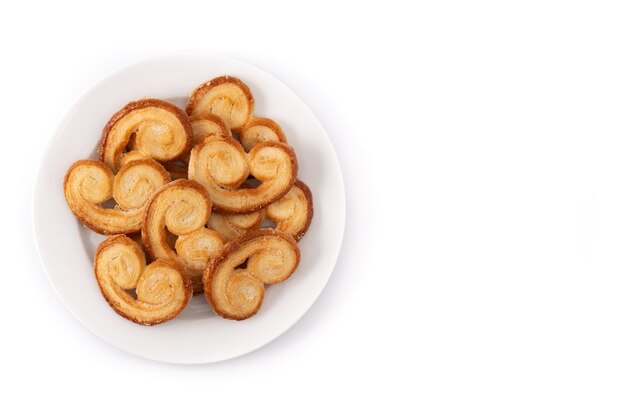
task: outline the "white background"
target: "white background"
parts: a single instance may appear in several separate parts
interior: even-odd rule
[[[95,4],[51,1],[38,5],[14,2],[0,6],[0,80],[4,186],[1,324],[0,415],[63,411],[64,415],[106,414],[307,415],[357,414],[447,416],[625,415],[626,407],[626,12],[620,2],[586,1],[463,2],[439,1],[406,6],[387,1],[369,5],[254,2],[107,2]],[[307,315],[280,339],[251,354],[223,363],[204,366],[172,366],[133,357],[94,337],[67,311],[50,286],[35,252],[31,223],[31,194],[38,157],[66,109],[93,83],[121,67],[149,57],[186,51],[224,54],[250,62],[280,78],[309,104],[331,136],[344,172],[348,205],[346,235],[339,263],[325,291]]]

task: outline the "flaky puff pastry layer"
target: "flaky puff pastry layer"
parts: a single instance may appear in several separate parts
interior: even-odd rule
[[[201,142],[195,145],[191,152],[188,175],[189,178],[197,181],[205,187],[210,195],[216,212],[232,214],[246,214],[259,210],[284,196],[295,182],[298,168],[296,156],[290,146],[276,142],[262,142],[253,147],[249,153],[245,152],[240,143],[231,138],[218,135],[210,135]],[[261,182],[256,188],[240,187],[250,174]]]
[[[210,114],[217,116],[232,130],[237,132],[251,119],[254,107],[254,99],[247,85],[237,78],[229,76],[222,76],[213,79],[195,89],[189,98],[186,110],[189,116],[207,115]]]
[[[164,162],[176,160],[185,155],[193,144],[193,132],[187,114],[181,109],[166,101],[158,99],[143,99],[129,103],[111,117],[103,130],[98,153],[101,160],[114,170],[119,169],[123,155],[128,147],[158,161]]]
[[[208,230],[205,226],[211,214],[211,200],[206,190],[199,184],[194,181],[186,180],[176,180],[162,187],[156,191],[148,203],[144,215],[142,226],[142,240],[147,252],[152,259],[165,259],[176,260],[183,264],[192,281],[194,293],[202,292],[202,273],[210,258],[216,255],[222,248],[225,240],[215,230]],[[174,248],[168,240],[168,233],[174,237]]]
[[[200,141],[206,137],[213,134],[217,134],[229,137],[232,136],[229,128],[219,116],[210,113],[206,114],[197,114],[189,117],[193,132],[194,140],[194,144]]]
[[[138,244],[130,238],[124,235],[116,235],[108,238],[100,244],[95,254],[94,267],[94,273],[102,294],[111,307],[120,315],[136,323],[144,325],[155,325],[169,320],[177,316],[188,303],[192,295],[191,283],[182,265],[172,260],[157,260],[146,266],[146,261],[144,253]],[[130,290],[134,290],[136,296],[131,295]]]
[[[81,160],[74,163],[67,172],[64,181],[64,194],[70,209],[83,224],[96,232],[107,235],[132,233],[140,231],[145,207],[153,192],[170,180],[169,174],[161,165],[150,159],[143,159],[129,162],[115,175],[107,165],[100,161],[90,160]],[[117,204],[115,208],[106,208],[101,205],[113,198]]]
[[[298,179],[294,185],[284,197],[266,207],[265,214],[267,218],[276,223],[276,228],[294,237],[294,239],[299,240],[305,235],[311,223],[313,215],[313,203],[311,191],[307,185]]]
[[[276,284],[289,278],[298,266],[300,259],[300,252],[295,240],[287,234],[273,229],[261,229],[247,234],[226,244],[221,252],[209,262],[203,276],[205,297],[216,313],[224,318],[238,320],[246,319],[256,314],[263,302],[265,291],[265,285]],[[239,267],[246,262],[244,269]]]
[[[268,141],[287,143],[285,135],[281,127],[274,120],[266,118],[258,118],[254,117],[247,124],[242,127],[239,137],[239,139],[244,149],[248,152],[257,144],[261,142]]]

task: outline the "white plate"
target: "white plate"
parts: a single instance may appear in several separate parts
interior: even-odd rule
[[[331,143],[323,128],[306,104],[281,82],[256,67],[229,58],[210,56],[185,56],[155,59],[132,66],[110,76],[96,85],[83,96],[69,112],[49,144],[40,164],[34,192],[34,231],[41,260],[53,286],[70,311],[88,328],[103,339],[128,352],[151,359],[174,363],[210,363],[239,356],[259,348],[282,334],[304,315],[318,297],[330,277],[341,247],[345,218],[345,198],[342,174]],[[172,321],[153,327],[140,326],[121,318],[110,308],[101,295],[92,273],[92,265],[95,248],[104,238],[80,225],[67,207],[62,190],[63,177],[71,164],[78,159],[96,158],[96,147],[103,127],[111,115],[129,101],[148,96],[165,99],[184,107],[188,95],[194,87],[216,76],[226,74],[237,76],[248,84],[255,98],[255,114],[275,119],[282,127],[299,160],[299,178],[309,185],[313,194],[315,214],[309,231],[299,244],[302,253],[301,264],[292,277],[284,283],[268,287],[265,300],[259,312],[250,319],[240,322],[222,319],[214,314],[202,296],[196,296],[182,313]]]

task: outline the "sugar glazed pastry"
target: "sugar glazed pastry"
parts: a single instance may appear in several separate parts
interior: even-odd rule
[[[97,282],[102,294],[111,307],[120,315],[136,323],[144,325],[155,325],[169,320],[175,317],[182,311],[189,301],[192,295],[191,283],[182,265],[173,260],[157,260],[147,265],[144,253],[139,245],[132,239],[124,235],[116,235],[110,237],[101,243],[96,251],[94,263],[94,272]]]
[[[204,273],[204,292],[207,300],[217,314],[228,319],[241,320],[246,319],[256,314],[263,302],[265,291],[265,285],[275,284],[284,281],[290,277],[298,266],[300,259],[300,252],[296,242],[291,236],[280,231],[269,229],[261,229],[247,234],[228,243],[220,253],[210,261]]]
[[[227,125],[222,120],[220,117],[210,113],[206,113],[202,114],[198,114],[194,115],[189,118],[191,125],[194,139],[193,140],[194,144],[200,141],[211,134],[217,134],[229,137],[231,136],[231,132]]]
[[[107,302],[120,316],[142,325],[154,325],[173,319],[185,308],[193,294],[204,293],[204,297],[218,315],[226,319],[242,320],[253,316],[261,307],[267,286],[287,280],[295,271],[300,261],[300,251],[297,243],[307,232],[313,216],[313,198],[308,186],[297,179],[298,163],[294,149],[289,144],[281,126],[272,119],[254,116],[254,98],[248,86],[240,79],[230,76],[221,76],[204,83],[192,92],[185,111],[164,100],[148,98],[131,102],[115,113],[104,127],[99,141],[98,160],[79,160],[69,167],[63,185],[65,198],[71,211],[80,222],[95,232],[109,236],[98,246],[94,258],[94,273],[98,287]]]
[[[245,151],[248,152],[257,144],[261,142],[268,141],[287,143],[287,141],[282,129],[275,121],[267,118],[258,118],[254,117],[241,129],[240,137],[240,141]]]
[[[119,169],[123,155],[130,148],[160,162],[174,161],[184,155],[192,145],[193,135],[191,126],[186,113],[174,105],[166,101],[157,99],[142,99],[128,104],[112,116],[103,130],[99,150],[100,159],[108,165],[113,170]]]
[[[206,228],[205,226],[211,214],[211,200],[205,189],[196,182],[188,180],[176,180],[162,187],[154,193],[146,208],[142,228],[142,240],[147,252],[152,259],[163,259],[176,260],[184,265],[191,279],[195,293],[202,293],[202,273],[209,259],[217,254],[224,245],[224,240],[218,232]],[[174,241],[173,248],[170,239]]]
[[[283,198],[271,204],[265,209],[266,217],[276,224],[276,229],[280,230],[291,235],[294,239],[299,240],[305,235],[311,223],[313,215],[313,203],[311,191],[308,186],[301,181],[297,180],[293,186]]]
[[[140,230],[145,206],[154,191],[170,180],[169,174],[161,165],[150,159],[144,159],[129,162],[115,175],[106,164],[99,161],[91,160],[83,160],[75,162],[68,171],[64,181],[64,191],[66,200],[71,210],[82,223],[96,232],[107,235],[132,233]],[[116,204],[116,208],[106,208],[101,204],[113,198]]]
[[[217,116],[232,130],[237,132],[251,119],[254,107],[254,99],[247,85],[239,79],[231,76],[222,76],[213,79],[195,89],[189,98],[186,110],[190,117],[211,114]]]
[[[206,188],[210,195],[217,213],[242,214],[254,212],[285,196],[296,180],[298,166],[294,151],[290,146],[277,142],[261,142],[254,146],[249,153],[246,153],[240,143],[229,137],[213,134],[194,146],[191,152],[188,175],[189,179],[196,180]],[[261,182],[256,188],[240,187],[250,174]]]

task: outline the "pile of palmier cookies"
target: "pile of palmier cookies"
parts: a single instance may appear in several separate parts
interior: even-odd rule
[[[185,111],[164,100],[148,98],[129,103],[111,117],[103,130],[98,150],[99,160],[79,160],[69,168],[64,181],[64,194],[70,209],[80,222],[94,231],[108,236],[97,248],[94,259],[94,274],[102,294],[111,307],[123,317],[142,325],[154,325],[174,318],[184,309],[193,295],[202,293],[215,312],[224,318],[242,320],[253,316],[262,305],[266,286],[284,281],[292,275],[301,260],[297,242],[305,234],[312,220],[313,204],[310,189],[297,178],[298,164],[293,148],[289,146],[281,127],[271,119],[253,116],[254,99],[247,85],[235,77],[223,76],[211,80],[196,88],[190,96]]]

